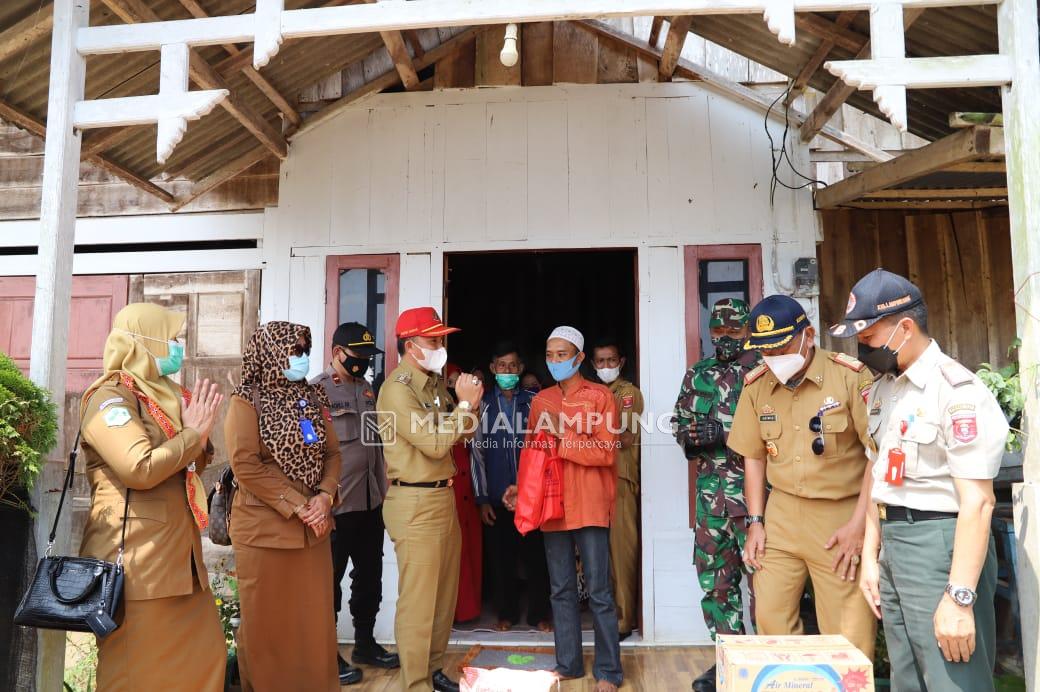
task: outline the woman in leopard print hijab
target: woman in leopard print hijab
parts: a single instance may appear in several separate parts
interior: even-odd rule
[[[339,444],[329,418],[328,402],[323,387],[311,387],[304,379],[290,380],[287,374],[303,377],[307,367],[302,357],[312,349],[309,328],[286,322],[270,322],[257,329],[244,353],[241,384],[231,397],[225,424],[225,442],[239,488],[233,500],[229,531],[235,553],[242,617],[238,638],[238,655],[244,689],[263,690],[301,689],[334,692],[339,690],[333,599],[331,548],[328,541],[332,524],[330,510],[336,499],[340,466]]]
[[[299,356],[311,349],[310,329],[305,326],[277,320],[261,326],[254,333],[244,353],[241,385],[232,394],[260,405],[258,410],[260,438],[286,476],[315,489],[322,477],[327,435],[322,420],[330,405],[323,387],[310,385],[304,380],[292,382],[282,372],[287,368],[289,355]],[[306,445],[301,429],[303,418],[311,421],[317,441]]]

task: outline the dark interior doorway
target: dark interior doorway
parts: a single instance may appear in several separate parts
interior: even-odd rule
[[[622,376],[638,384],[637,260],[636,249],[521,251],[445,254],[445,318],[448,324],[459,327],[464,331],[448,340],[449,360],[468,370],[478,367],[486,373],[491,352],[498,341],[511,339],[519,348],[526,365],[544,384],[549,379],[544,360],[545,339],[554,327],[565,324],[577,328],[585,337],[588,360],[583,368],[584,376],[596,380],[591,364],[591,347],[599,338],[610,335],[619,341],[627,361]]]

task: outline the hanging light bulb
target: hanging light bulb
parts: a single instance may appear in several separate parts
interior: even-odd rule
[[[516,24],[511,23],[506,26],[503,47],[500,54],[500,60],[503,65],[507,67],[512,67],[517,64],[519,57],[517,46],[518,29]]]

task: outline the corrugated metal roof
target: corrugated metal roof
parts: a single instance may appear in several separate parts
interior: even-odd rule
[[[136,128],[133,134],[105,152],[105,156],[147,178],[159,177],[165,169],[197,181],[256,146],[258,141],[221,107],[199,121],[189,124],[187,134],[165,166],[155,163],[155,126]],[[380,49],[382,42],[378,33],[288,41],[262,73],[292,104],[301,90]],[[706,15],[695,18],[691,31],[788,76],[795,76],[821,43],[821,38],[801,29],[794,47],[781,46],[758,15]],[[926,10],[907,31],[906,43],[909,56],[959,55],[997,52],[996,7],[935,8]],[[45,120],[50,53],[49,33],[0,62],[0,99],[40,120]],[[91,56],[88,60],[86,95],[91,99],[157,93],[159,56],[154,52],[123,55]],[[998,89],[915,90],[908,93],[910,131],[932,141],[949,133],[947,118],[952,111],[1000,111]],[[275,106],[240,72],[226,79],[244,102],[278,130],[282,120]],[[3,0],[0,4],[0,32],[37,12],[45,12],[51,0]],[[203,0],[202,5],[211,16],[251,13],[253,0]],[[186,18],[190,16],[178,0],[144,0],[161,19]],[[101,2],[92,2],[91,23],[95,25],[123,23]],[[865,111],[880,116],[869,92],[856,92],[848,103]],[[198,49],[211,66],[228,57],[222,47],[214,46]],[[866,38],[869,32],[868,12],[860,12],[848,29]],[[819,70],[810,85],[825,92],[836,80],[828,72]],[[285,0],[288,9],[327,4],[328,0]],[[830,59],[844,59],[853,56],[849,48],[835,47]],[[836,14],[823,14],[833,22]]]

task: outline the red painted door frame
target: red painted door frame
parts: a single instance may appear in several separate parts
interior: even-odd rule
[[[385,300],[385,339],[382,347],[385,352],[384,371],[388,376],[398,363],[398,357],[394,327],[399,310],[400,254],[374,254],[372,255],[350,255],[328,256],[326,266],[326,305],[324,350],[326,363],[331,360],[331,343],[332,337],[339,323],[339,278],[341,270],[352,269],[378,269],[386,275]]]
[[[701,340],[699,280],[700,274],[699,262],[703,260],[747,260],[749,292],[752,306],[763,298],[763,270],[761,244],[732,244],[730,245],[713,245],[685,246],[684,251],[686,354],[687,362],[690,366],[702,359]],[[688,464],[689,509],[689,524],[692,529],[696,526],[696,504],[697,464],[691,460]]]

